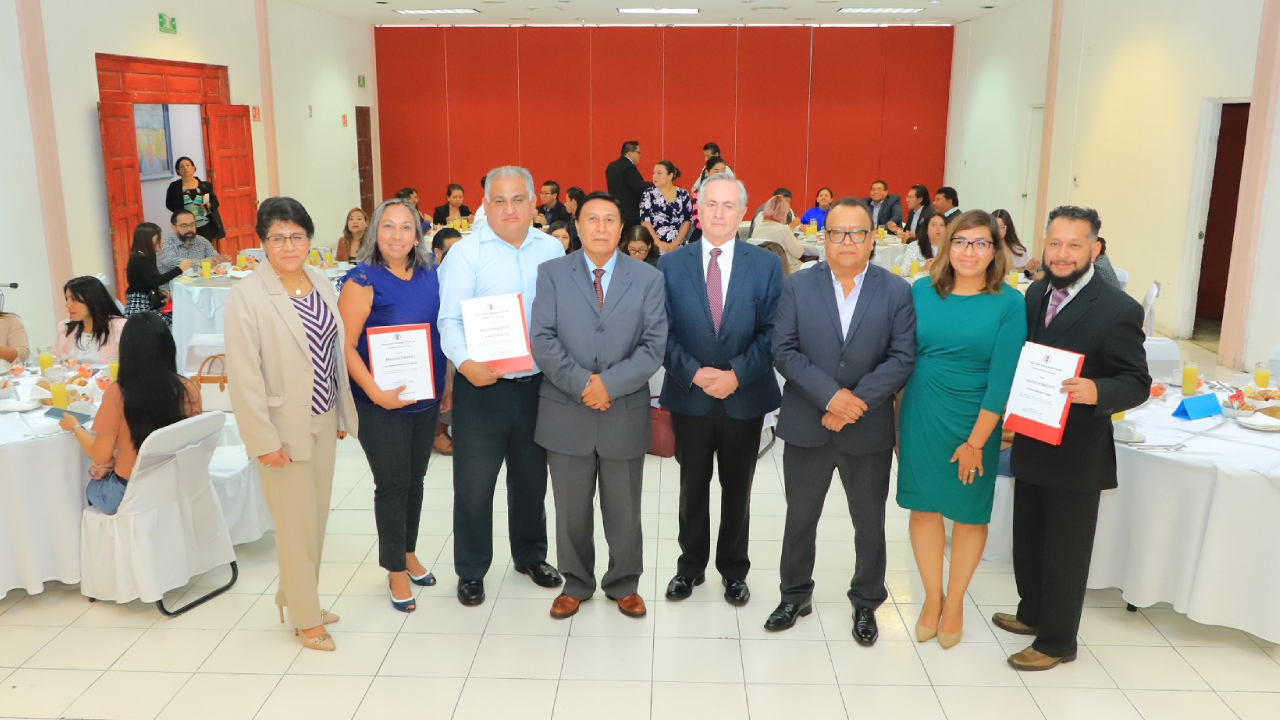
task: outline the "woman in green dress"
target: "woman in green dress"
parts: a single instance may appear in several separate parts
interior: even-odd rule
[[[917,361],[904,392],[901,408],[897,502],[911,511],[910,532],[913,550],[927,596],[916,627],[917,641],[924,642],[936,636],[946,649],[959,642],[963,623],[963,599],[985,546],[997,474],[1001,421],[1018,358],[1027,334],[1024,297],[1006,282],[1009,260],[993,216],[978,209],[964,213],[951,223],[928,277],[917,280],[912,289],[917,317]],[[943,593],[944,517],[954,521],[948,587]]]

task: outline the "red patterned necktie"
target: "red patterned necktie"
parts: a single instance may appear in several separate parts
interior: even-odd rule
[[[599,309],[603,310],[604,298],[604,294],[602,286],[602,277],[606,270],[597,268],[593,270],[595,278],[594,283],[594,287]]]
[[[724,252],[719,248],[712,248],[710,252],[710,259],[706,273],[706,285],[708,302],[714,330],[718,335],[720,328],[723,311],[723,304],[721,274],[721,270],[718,264],[718,257]]]
[[[1054,289],[1051,294],[1050,303],[1045,316],[1045,325],[1047,328],[1056,316],[1061,306],[1069,296],[1069,292],[1064,289],[1060,290]]]

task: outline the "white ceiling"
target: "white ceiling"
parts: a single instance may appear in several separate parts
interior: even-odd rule
[[[971,19],[1001,8],[1016,4],[1019,0],[907,0],[903,2],[875,2],[871,0],[388,0],[384,5],[372,0],[291,0],[296,3],[335,15],[376,25],[714,25],[737,24],[751,25],[894,24],[929,23],[951,24]],[[696,7],[701,11],[696,15],[632,15],[617,13],[618,7]],[[841,7],[920,7],[923,12],[897,15],[839,13]],[[434,9],[439,8],[475,8],[479,14],[441,15],[401,15],[395,9]]]

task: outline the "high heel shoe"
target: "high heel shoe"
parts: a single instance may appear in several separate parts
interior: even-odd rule
[[[324,625],[332,624],[337,622],[341,619],[339,615],[332,613],[325,609],[321,609],[321,624]],[[279,611],[280,622],[282,625],[285,621],[285,615],[284,606],[277,606]]]
[[[389,596],[394,609],[404,613],[408,613],[413,612],[416,608],[415,598],[412,594],[407,598],[402,600],[395,597],[394,592],[389,589]]]
[[[963,630],[963,624],[962,629],[953,633],[943,632],[939,630],[937,634],[937,638],[940,646],[945,649],[949,649],[960,642]],[[939,621],[939,628],[941,623],[941,618]]]
[[[411,582],[416,585],[426,587],[434,586],[437,581],[434,575],[429,571],[421,576],[415,576],[411,573],[407,573]]]
[[[929,628],[922,625],[920,621],[923,619],[923,607],[921,617],[918,618],[915,630],[917,642],[922,643],[926,642],[934,638],[938,633],[938,627]],[[940,626],[941,611],[939,614],[939,624]],[[942,603],[945,607],[945,596]]]
[[[300,638],[304,648],[323,651],[336,651],[336,646],[330,634],[326,632],[315,638],[310,638],[303,634],[297,629],[295,629],[295,636]]]

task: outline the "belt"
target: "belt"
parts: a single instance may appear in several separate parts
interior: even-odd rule
[[[536,373],[532,375],[515,378],[500,378],[496,381],[502,383],[506,383],[518,385],[525,385],[530,383],[537,379],[541,378],[542,373]]]

